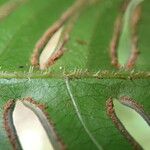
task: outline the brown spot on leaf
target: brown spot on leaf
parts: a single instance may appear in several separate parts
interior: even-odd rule
[[[76,40],[78,44],[83,45],[87,45],[88,44],[87,41],[79,39]]]

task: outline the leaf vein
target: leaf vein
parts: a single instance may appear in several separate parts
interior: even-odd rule
[[[89,130],[84,121],[82,117],[79,109],[75,99],[73,95],[70,87],[68,78],[66,78],[65,81],[67,90],[73,104],[75,110],[78,118],[82,125],[85,131],[89,137],[95,145],[99,150],[103,150],[103,149],[100,144],[99,144],[95,138]]]

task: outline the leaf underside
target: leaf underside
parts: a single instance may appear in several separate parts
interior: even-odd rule
[[[128,96],[133,98],[144,106],[145,111],[149,112],[150,108],[150,104],[148,100],[150,97],[150,80],[141,76],[139,79],[129,79],[131,78],[121,79],[120,77],[100,78],[86,77],[67,79],[65,74],[63,78],[63,70],[72,72],[77,69],[86,70],[87,68],[89,72],[96,72],[100,70],[106,70],[110,72],[117,70],[110,63],[109,45],[112,37],[115,21],[119,13],[119,9],[122,3],[120,0],[103,0],[99,3],[84,10],[75,24],[72,32],[70,36],[71,38],[67,44],[65,53],[53,66],[49,68],[47,72],[41,72],[49,75],[55,73],[58,75],[51,78],[45,77],[30,79],[29,76],[25,76],[21,79],[17,78],[17,74],[24,73],[35,74],[40,72],[37,68],[30,72],[30,60],[33,48],[36,42],[50,25],[52,25],[59,17],[74,1],[72,0],[28,0],[27,2],[20,6],[11,14],[2,20],[0,20],[0,129],[0,149],[11,150],[11,145],[6,134],[3,124],[3,107],[9,99],[21,99],[27,97],[31,97],[35,100],[47,106],[47,112],[55,126],[57,132],[67,147],[67,148],[72,150],[79,149],[98,149],[102,148],[107,150],[111,149],[120,150],[132,149],[132,147],[119,132],[112,123],[112,122],[106,113],[106,100],[112,97]],[[139,44],[139,49],[141,53],[139,56],[134,69],[136,71],[144,71],[148,72],[150,68],[149,59],[149,41],[150,29],[149,31],[150,19],[149,14],[150,2],[146,0],[142,4],[142,17],[138,28]],[[15,72],[16,78],[8,79],[9,75]],[[4,5],[5,1],[0,0],[0,5]],[[6,75],[3,71],[7,71]]]

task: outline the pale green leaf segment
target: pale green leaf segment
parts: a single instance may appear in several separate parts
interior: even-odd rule
[[[66,79],[63,79],[63,74],[64,70],[71,71],[78,69],[93,71],[106,70],[111,71],[115,69],[110,65],[109,50],[109,46],[114,29],[114,23],[119,12],[119,8],[122,3],[120,0],[103,0],[99,3],[85,10],[76,23],[72,32],[70,40],[66,46],[66,53],[48,70],[50,75],[54,73],[58,75],[50,78],[48,75],[44,76],[34,76],[37,72],[45,75],[48,71],[42,72],[37,70],[29,71],[30,65],[30,59],[35,43],[52,23],[58,19],[62,12],[68,8],[74,1],[72,0],[28,0],[28,2],[21,6],[1,22],[0,23],[0,62],[2,78],[0,80],[0,149],[11,150],[11,146],[7,137],[3,124],[3,105],[10,99],[19,99],[27,97],[31,97],[37,101],[46,105],[48,114],[55,126],[58,134],[66,145],[68,149],[73,150],[82,149],[91,150],[100,149],[108,150],[112,149],[117,150],[117,149],[121,150],[132,149],[131,145],[123,137],[114,126],[106,113],[106,100],[111,97],[118,97],[127,95],[136,99],[145,106],[145,111],[149,111],[150,105],[148,102],[150,86],[150,80],[141,77],[137,80],[130,80],[127,72],[127,78],[121,80],[118,76],[101,79],[86,77],[78,78],[78,75],[72,79],[68,79],[69,87],[67,90]],[[140,30],[140,36],[143,37],[139,47],[144,51],[139,59],[142,60],[146,56],[144,64],[141,63],[144,61],[139,61],[137,68],[144,70],[150,70],[148,55],[149,45],[149,31],[145,31],[145,26],[147,30],[150,22],[149,17],[149,1],[144,1],[144,6],[143,10],[144,16]],[[19,80],[17,75],[24,72],[29,74],[20,79]],[[13,73],[15,74],[14,78],[6,78]],[[77,105],[76,108],[74,104],[71,95],[72,95]],[[34,79],[30,79],[30,75],[34,77]],[[2,71],[8,71],[5,73]]]
[[[126,65],[127,62],[130,56],[132,49],[132,40],[131,23],[131,18],[133,14],[133,13],[138,5],[145,0],[131,0],[124,15],[123,22],[123,26],[121,35],[119,40],[118,51],[117,49],[118,53],[118,57],[120,65],[122,66]]]
[[[149,144],[150,138],[150,127],[149,125],[141,115],[132,108],[128,106],[122,104],[116,99],[113,100],[113,101],[115,112],[115,113],[117,117],[125,128],[130,135],[134,138],[137,143],[139,143],[144,150],[149,150],[150,148],[150,142]]]

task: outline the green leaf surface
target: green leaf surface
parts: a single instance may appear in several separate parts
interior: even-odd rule
[[[148,97],[150,96],[147,92],[150,88],[149,84],[149,80],[144,80],[144,79],[132,81],[130,80],[108,79],[78,79],[68,81],[70,89],[77,107],[78,114],[72,100],[68,92],[66,85],[66,79],[63,80],[51,78],[53,79],[34,79],[30,80],[26,79],[22,80],[14,79],[9,80],[5,79],[0,79],[1,111],[1,117],[3,113],[2,106],[10,99],[18,99],[27,97],[31,97],[39,102],[48,106],[47,111],[54,123],[57,131],[60,136],[66,144],[69,149],[96,149],[98,148],[95,144],[92,139],[94,138],[97,143],[104,149],[117,149],[119,145],[119,150],[131,149],[130,146],[114,126],[111,122],[106,113],[106,100],[111,97],[118,97],[128,95],[133,98],[138,100],[138,102],[143,104],[146,111],[148,111],[150,106],[147,102]],[[6,133],[3,127],[2,123],[3,121],[1,119],[0,144],[0,149],[10,149],[10,146],[6,137]],[[84,126],[79,118],[78,112],[81,115]],[[92,138],[89,135],[85,129],[85,126],[88,130],[92,136]],[[141,93],[144,85],[145,90]]]
[[[111,97],[119,98],[121,96],[129,96],[136,100],[143,106],[145,111],[149,113],[150,109],[150,104],[148,101],[150,97],[150,88],[149,71],[150,67],[149,58],[149,37],[150,33],[149,28],[150,23],[149,14],[150,2],[146,0],[142,3],[142,18],[139,24],[138,33],[140,54],[134,69],[139,72],[119,72],[111,64],[109,48],[114,29],[114,24],[120,10],[123,0],[103,0],[83,10],[76,22],[70,35],[70,39],[65,46],[66,50],[63,56],[56,61],[48,70],[42,72],[37,68],[32,70],[30,60],[34,46],[37,41],[47,29],[50,26],[54,23],[67,8],[73,4],[74,0],[29,0],[21,5],[8,16],[0,21],[0,129],[0,149],[8,150],[12,149],[3,124],[3,115],[4,111],[3,107],[11,98],[16,100],[22,98],[31,97],[35,100],[47,106],[46,110],[54,125],[58,134],[68,149],[73,150],[81,149],[92,150],[98,149],[111,150],[121,150],[132,149],[132,147],[125,138],[124,138],[113,124],[111,119],[107,116],[106,109],[106,101]],[[0,5],[6,2],[1,0]],[[103,76],[100,75],[103,70]],[[105,69],[107,72],[105,75]]]
[[[139,25],[139,49],[141,53],[136,65],[137,65],[137,69],[138,68],[141,70],[148,70],[148,71],[150,70],[149,59],[148,54],[149,56],[149,41],[147,37],[150,35],[150,32],[148,28],[150,23],[150,18],[148,16],[148,10],[150,7],[150,3],[148,1],[144,1],[142,4],[142,16],[141,21]]]
[[[20,8],[16,10],[13,14],[0,24],[1,39],[0,49],[1,55],[0,62],[2,70],[11,71],[21,71],[28,70],[30,63],[30,59],[34,46],[36,42],[50,25],[58,19],[61,14],[71,3],[70,1],[64,1],[59,2],[52,0],[51,2],[47,1],[37,1],[33,0],[28,2]],[[109,44],[111,37],[111,33],[113,30],[113,24],[121,3],[119,0],[112,2],[109,0],[108,1],[99,3],[91,8],[85,10],[80,17],[76,23],[74,28],[72,32],[70,42],[66,45],[67,50],[66,54],[51,68],[58,71],[60,66],[69,70],[77,68],[95,70],[104,69],[113,69],[110,63],[109,52]],[[109,29],[109,34],[105,34],[105,30]],[[25,69],[19,69],[19,66],[24,66]],[[81,45],[79,41],[83,41],[86,43]],[[108,12],[112,12],[111,16],[107,15]],[[55,15],[50,15],[54,13],[55,11]],[[111,23],[111,28],[109,27]],[[104,30],[102,29],[108,27]]]

